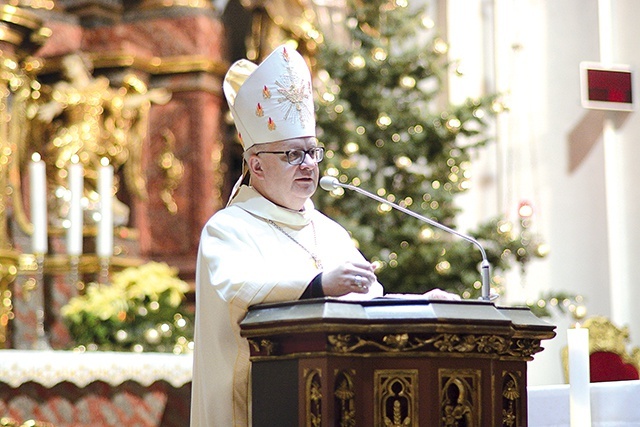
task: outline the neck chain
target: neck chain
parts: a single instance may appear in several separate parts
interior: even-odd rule
[[[281,227],[273,221],[271,219],[267,219],[267,222],[275,228],[282,233],[297,245],[310,255],[314,262],[317,269],[322,270],[322,263],[319,257],[304,246],[301,243],[288,233]],[[311,220],[311,224],[313,231],[314,243],[317,248],[317,242],[315,226]]]

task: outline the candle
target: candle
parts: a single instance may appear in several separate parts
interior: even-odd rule
[[[46,254],[48,250],[47,211],[46,188],[46,177],[45,164],[38,153],[32,154],[32,160],[29,166],[30,196],[30,203],[31,221],[33,225],[32,244],[32,250],[34,254],[42,255]]]
[[[111,166],[106,158],[102,158],[98,178],[98,191],[100,199],[100,219],[98,228],[97,245],[97,253],[99,257],[111,257],[113,253],[113,211],[112,207],[113,203],[113,166]]]
[[[591,427],[591,421],[589,350],[589,332],[587,328],[581,328],[578,326],[574,329],[568,329],[567,334],[568,343],[569,363],[570,403],[570,427]]]
[[[82,165],[78,163],[78,157],[74,155],[68,169],[68,182],[70,195],[68,221],[69,219],[69,227],[67,231],[67,253],[72,256],[78,256],[82,254],[83,246],[83,211],[81,202],[82,200],[84,186],[83,177],[83,170]]]

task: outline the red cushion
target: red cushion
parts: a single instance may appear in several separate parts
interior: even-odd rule
[[[628,380],[635,380],[640,379],[638,369],[632,364],[624,362],[620,355],[608,352],[595,352],[590,355],[590,376],[591,382],[617,381]]]

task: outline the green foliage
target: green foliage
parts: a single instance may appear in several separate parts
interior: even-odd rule
[[[530,308],[531,312],[539,317],[551,317],[554,311],[560,314],[569,314],[575,320],[582,320],[586,315],[586,308],[584,304],[584,298],[579,295],[575,295],[564,292],[548,292],[540,296],[537,301],[530,301],[525,304]]]
[[[453,228],[459,208],[455,203],[456,197],[469,188],[468,173],[473,152],[489,142],[487,132],[491,119],[502,107],[496,94],[468,100],[460,105],[448,105],[443,98],[443,77],[448,69],[446,43],[422,25],[424,16],[395,2],[376,0],[352,5],[353,12],[348,21],[352,40],[334,42],[327,36],[318,57],[319,73],[317,122],[319,130],[318,139],[326,148],[326,159],[321,165],[324,174],[336,177],[342,182],[355,185]],[[476,247],[465,241],[434,229],[424,223],[354,193],[346,194],[338,188],[330,193],[317,192],[315,202],[318,207],[349,230],[367,258],[379,264],[378,277],[389,292],[420,293],[436,287],[458,292],[466,297],[480,296],[480,253]],[[539,254],[536,249],[539,242],[527,235],[525,223],[508,225],[498,218],[478,227],[472,234],[484,245],[494,271],[506,270],[516,262],[523,264]]]
[[[193,335],[193,315],[184,309],[183,304],[188,285],[177,277],[177,270],[163,263],[150,262],[139,267],[132,267],[113,274],[111,284],[88,284],[85,294],[74,297],[61,310],[75,346],[92,350],[133,351],[148,351],[182,353],[188,351]]]

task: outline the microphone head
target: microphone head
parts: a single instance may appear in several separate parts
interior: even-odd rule
[[[339,187],[339,182],[337,178],[330,176],[325,176],[320,179],[319,184],[321,188],[327,191],[331,191]]]

